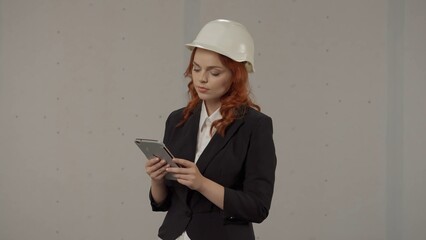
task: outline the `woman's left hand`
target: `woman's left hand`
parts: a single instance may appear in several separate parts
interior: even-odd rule
[[[175,167],[170,167],[165,170],[170,173],[171,173],[176,177],[178,182],[183,185],[184,185],[193,190],[199,191],[202,187],[206,179],[200,172],[196,164],[190,161],[183,159],[174,158],[173,161],[178,164],[181,168]]]

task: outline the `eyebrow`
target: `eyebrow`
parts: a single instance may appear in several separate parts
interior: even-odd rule
[[[215,68],[224,69],[224,67],[218,66],[209,66],[206,68],[207,70],[214,69]],[[193,64],[197,66],[198,67],[200,67],[200,65],[198,64],[194,61],[193,60]]]

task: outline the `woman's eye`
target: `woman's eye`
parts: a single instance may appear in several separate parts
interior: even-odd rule
[[[201,70],[198,68],[194,67],[193,70],[195,72],[199,72]]]
[[[220,72],[211,72],[212,75],[216,77],[220,75]]]

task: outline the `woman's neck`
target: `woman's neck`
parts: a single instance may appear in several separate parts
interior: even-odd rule
[[[207,112],[208,116],[209,116],[213,113],[218,109],[219,109],[221,105],[220,101],[217,102],[205,101],[204,102]]]

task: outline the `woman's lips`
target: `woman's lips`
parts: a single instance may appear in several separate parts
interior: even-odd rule
[[[197,87],[197,88],[199,92],[204,93],[208,91],[210,89],[202,87]]]

